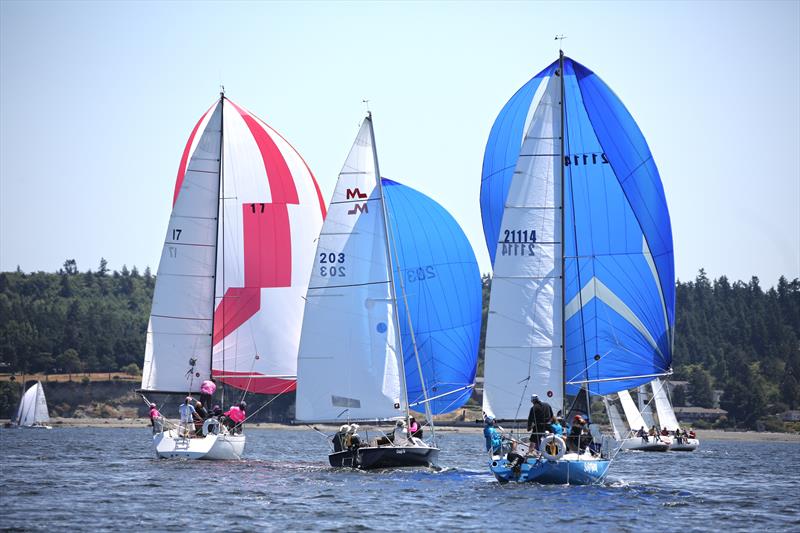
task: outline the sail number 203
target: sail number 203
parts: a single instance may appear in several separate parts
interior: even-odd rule
[[[320,265],[319,270],[320,276],[327,277],[346,277],[345,263],[346,257],[345,253],[319,253]]]

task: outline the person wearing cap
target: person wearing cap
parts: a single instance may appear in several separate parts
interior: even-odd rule
[[[360,436],[358,435],[358,431],[359,427],[356,423],[349,426],[347,434],[345,438],[345,446],[349,449],[357,449],[361,444]]]
[[[527,424],[527,430],[531,432],[530,442],[533,447],[537,449],[541,440],[545,435],[553,415],[552,407],[547,403],[540,400],[537,394],[532,394],[531,399],[532,405],[529,414]]]
[[[332,438],[333,448],[334,446],[334,452],[339,452],[344,451],[345,447],[345,439],[349,430],[349,424],[345,424],[340,426],[339,430]]]
[[[393,444],[396,446],[403,446],[407,444],[408,439],[409,435],[406,426],[406,422],[403,420],[398,420],[394,429],[393,434]]]
[[[179,409],[180,419],[180,428],[184,436],[188,436],[191,430],[194,426],[194,416],[196,412],[193,403],[193,398],[189,396],[185,398],[184,403],[180,405]]]
[[[155,403],[151,403],[149,409],[149,416],[151,420],[151,424],[153,429],[153,433],[160,433],[163,429],[162,420],[162,416],[160,412],[159,412]]]
[[[495,418],[491,416],[487,416],[485,419],[485,424],[483,433],[485,438],[486,448],[487,452],[491,451],[492,455],[500,455],[502,452],[502,435],[496,423]]]

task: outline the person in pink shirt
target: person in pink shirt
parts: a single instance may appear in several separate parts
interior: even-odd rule
[[[232,433],[240,433],[242,430],[242,424],[246,418],[246,402],[242,401],[237,405],[232,406],[229,410],[224,413],[226,426],[230,429]]]
[[[159,412],[155,403],[150,403],[149,416],[151,420],[151,424],[153,429],[153,433],[158,433],[162,431],[162,416],[160,412]]]
[[[210,411],[212,404],[212,399],[217,387],[216,384],[215,379],[212,377],[207,380],[203,381],[200,388],[200,400],[205,408]]]

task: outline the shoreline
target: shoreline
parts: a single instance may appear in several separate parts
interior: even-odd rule
[[[800,443],[800,433],[785,433],[742,431],[705,430],[696,430],[700,440],[721,441],[778,442],[793,442]],[[146,418],[105,419],[101,418],[57,418],[51,418],[49,425],[55,428],[106,428],[110,429],[133,428],[146,428],[150,426],[150,421]],[[274,423],[248,423],[246,427],[251,429],[266,430],[308,431],[311,426],[319,428],[324,432],[334,433],[339,426],[320,424],[298,424],[294,425]],[[444,433],[482,433],[482,427],[477,424],[473,425],[449,425],[445,423],[436,424],[436,431]],[[8,420],[0,420],[0,425],[4,424]]]

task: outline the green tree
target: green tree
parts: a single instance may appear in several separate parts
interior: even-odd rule
[[[69,373],[69,380],[72,381],[72,373],[79,372],[82,368],[82,363],[77,351],[71,348],[66,350],[56,358],[56,363],[61,371]]]
[[[675,386],[672,392],[672,402],[675,407],[685,407],[687,402],[686,393],[684,386]]]
[[[693,405],[699,407],[710,408],[714,406],[714,394],[712,385],[711,376],[708,371],[698,365],[692,365],[690,373],[688,377],[688,392]]]
[[[141,370],[136,363],[131,363],[121,368],[121,371],[129,375],[134,376],[141,376]]]

